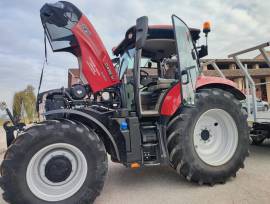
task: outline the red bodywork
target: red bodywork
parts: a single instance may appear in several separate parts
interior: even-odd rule
[[[219,77],[200,76],[197,78],[196,89],[197,89],[203,86],[209,85],[212,84],[223,84],[228,85],[237,89],[238,89],[236,85],[233,81],[223,78]]]
[[[179,83],[169,90],[163,100],[160,111],[160,114],[164,116],[172,116],[180,106],[182,102],[181,99],[182,99],[181,94],[181,88],[180,83]],[[232,91],[233,90],[237,92],[241,95],[242,93],[242,97],[245,97],[243,93],[239,90],[234,82],[225,78],[217,77],[200,76],[197,78],[196,85],[196,90],[200,88],[207,87],[215,85],[215,87],[217,86],[221,88],[223,86],[230,87]]]
[[[85,16],[81,16],[80,21],[71,29],[76,38],[79,44],[80,50],[80,56],[78,56],[81,61],[80,64],[80,71],[83,75],[83,76],[87,81],[89,85],[94,93],[102,90],[105,88],[110,87],[120,82],[117,73],[109,56],[105,48],[105,47],[96,31],[93,26]]]

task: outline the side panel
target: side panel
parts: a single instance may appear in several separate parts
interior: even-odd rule
[[[160,111],[160,114],[164,116],[171,116],[174,114],[181,104],[182,100],[181,95],[181,90],[180,83],[178,83],[170,89],[165,96],[162,103]]]
[[[116,84],[119,83],[119,79],[117,73],[109,56],[98,34],[93,26],[85,16],[82,16],[80,20],[72,29],[72,31],[76,38],[79,44],[80,48],[81,56],[81,63],[80,70],[84,77],[87,81],[91,88],[93,92],[96,92]]]

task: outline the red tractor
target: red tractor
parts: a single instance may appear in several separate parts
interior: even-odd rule
[[[48,40],[54,52],[70,52],[78,59],[82,83],[74,85],[70,88],[51,90],[38,95],[38,108],[43,121],[28,127],[18,127],[19,134],[10,144],[1,167],[1,183],[4,199],[10,203],[45,204],[53,203],[57,204],[92,203],[102,190],[108,169],[107,155],[110,155],[113,162],[122,163],[125,167],[138,168],[146,166],[169,165],[189,181],[212,185],[225,182],[230,177],[235,177],[238,170],[244,167],[244,161],[248,153],[248,129],[246,114],[241,108],[240,101],[246,97],[229,79],[202,76],[199,59],[207,54],[207,46],[197,46],[197,41],[200,37],[200,30],[189,28],[178,16],[172,15],[172,25],[161,25],[149,26],[147,16],[137,19],[136,25],[127,30],[124,40],[112,50],[116,58],[111,60],[102,42],[93,26],[77,7],[67,2],[61,1],[54,4],[45,4],[41,10],[41,20]],[[204,30],[206,36],[210,30],[207,25]]]

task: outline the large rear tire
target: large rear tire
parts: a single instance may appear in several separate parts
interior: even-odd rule
[[[249,140],[248,131],[247,116],[246,112],[242,110],[241,105],[237,99],[231,94],[225,91],[218,89],[204,89],[196,93],[195,107],[185,107],[169,122],[167,130],[167,142],[171,165],[178,173],[184,176],[187,180],[197,182],[200,184],[208,184],[212,185],[216,183],[223,183],[232,176],[236,176],[236,172],[241,168],[244,168],[244,161],[248,153]]]
[[[7,151],[3,162],[1,166],[1,173],[2,175],[1,186],[4,192],[3,199],[12,204],[48,204],[52,203],[59,204],[70,204],[79,203],[86,204],[93,203],[95,199],[100,193],[103,187],[108,167],[106,151],[102,142],[95,133],[95,132],[78,122],[73,122],[65,119],[61,121],[47,121],[43,123],[35,125],[24,132],[17,138]]]

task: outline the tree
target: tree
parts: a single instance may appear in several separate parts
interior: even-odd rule
[[[32,85],[28,85],[23,91],[18,92],[14,94],[13,101],[13,115],[16,117],[21,118],[22,116],[22,109],[26,114],[27,118],[26,119],[30,121],[34,121],[33,120],[36,116],[35,103],[36,105],[36,97],[34,92],[34,88]]]
[[[36,97],[34,93],[34,87],[30,85],[28,85],[26,89],[24,91],[24,102],[23,100],[25,108],[25,109],[27,116],[30,121],[34,121],[32,120],[35,118],[36,114]]]
[[[18,92],[14,94],[13,101],[13,113],[14,117],[20,118],[21,116],[22,103],[23,99],[22,92]]]

